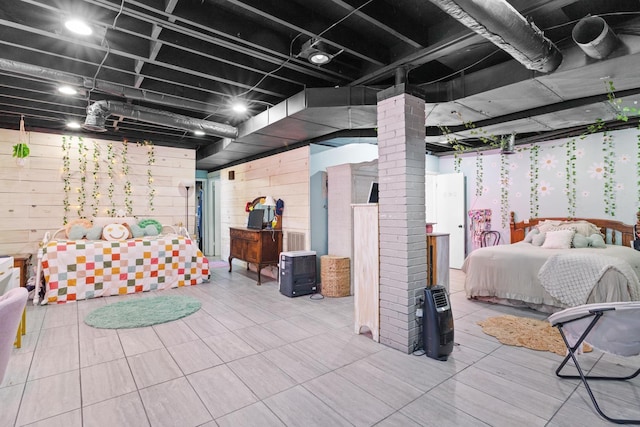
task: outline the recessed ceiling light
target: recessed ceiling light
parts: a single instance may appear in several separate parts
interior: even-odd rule
[[[195,130],[194,133],[194,135],[199,136],[204,136],[205,134],[205,132],[201,130]]]
[[[81,126],[78,122],[72,121],[68,122],[67,122],[66,126],[71,129],[80,129],[81,127]]]
[[[66,95],[75,95],[77,94],[77,90],[74,88],[70,86],[60,86],[58,89],[59,92]]]
[[[232,110],[237,113],[244,113],[247,111],[247,107],[244,103],[237,101],[238,102],[234,102],[232,106]]]
[[[332,57],[328,54],[324,52],[318,52],[310,55],[308,60],[312,63],[318,65],[322,65],[326,64],[331,61]]]
[[[84,35],[91,35],[93,31],[91,27],[83,21],[79,19],[74,19],[67,20],[65,23],[66,28],[71,31],[77,34]]]

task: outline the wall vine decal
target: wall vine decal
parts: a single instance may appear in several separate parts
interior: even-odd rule
[[[476,154],[476,196],[479,197],[483,195],[484,187],[483,181],[484,177],[483,160],[483,153],[479,151]]]
[[[79,218],[85,218],[84,210],[86,203],[86,189],[87,167],[88,160],[87,159],[87,155],[88,149],[85,145],[83,140],[80,136],[78,143],[78,167],[80,174],[80,184],[77,190],[78,194],[77,200],[78,204],[77,212]]]
[[[99,177],[100,167],[100,163],[101,151],[100,146],[94,139],[93,144],[93,170],[92,174],[93,178],[92,201],[91,202],[92,212],[92,216],[94,217],[98,216],[99,210],[100,188]]]
[[[148,151],[147,166],[147,176],[148,198],[148,207],[151,212],[155,211],[154,204],[155,189],[153,186],[153,180],[152,167],[155,163],[155,149],[153,143],[150,141],[145,141],[144,143],[146,146]]]
[[[68,223],[68,219],[70,208],[69,196],[71,188],[70,183],[70,157],[69,153],[70,147],[70,139],[73,137],[66,138],[68,137],[64,136],[62,138],[63,164],[62,174],[64,195],[63,202],[64,213],[63,218],[63,225],[66,225]]]
[[[571,139],[566,144],[566,159],[565,174],[566,181],[565,190],[568,200],[568,218],[574,218],[576,213],[576,153],[576,143],[575,139]]]
[[[127,154],[128,156],[128,143],[125,139],[123,142],[123,148],[121,154],[121,169],[123,176],[125,180],[124,185],[124,202],[125,208],[127,215],[131,216],[133,211],[131,198],[132,192],[131,182],[129,177],[129,173],[130,169],[128,163]]]
[[[509,177],[509,164],[506,153],[501,153],[500,166],[500,182],[501,204],[501,220],[503,229],[509,226],[510,217],[509,196],[509,186],[510,182]]]
[[[531,181],[530,192],[530,218],[537,218],[539,210],[539,152],[540,148],[537,144],[530,147],[529,157],[530,161],[530,177]]]
[[[603,159],[604,163],[604,171],[603,175],[604,181],[604,204],[605,206],[604,213],[615,217],[616,203],[615,172],[615,145],[612,136],[605,131],[603,134],[603,147],[602,149],[604,153]]]
[[[116,162],[115,155],[112,142],[107,145],[107,175],[109,179],[108,194],[110,209],[107,209],[107,216],[115,216],[116,208],[114,200],[114,193],[115,189],[114,180],[115,176],[114,171],[114,166]]]

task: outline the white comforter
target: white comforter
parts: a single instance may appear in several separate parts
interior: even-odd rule
[[[559,308],[565,308],[569,306],[555,298],[544,289],[538,277],[539,270],[552,255],[565,253],[578,254],[605,255],[626,261],[631,266],[637,277],[640,277],[640,251],[636,251],[628,247],[609,245],[605,248],[555,249],[546,249],[522,242],[509,245],[502,245],[477,249],[468,256],[461,269],[466,273],[465,286],[467,298],[486,297],[522,302],[535,307],[544,306]],[[608,269],[601,277],[591,293],[587,302],[629,301],[633,300],[632,295],[640,290],[629,288],[638,285],[629,282],[623,275],[614,269]]]

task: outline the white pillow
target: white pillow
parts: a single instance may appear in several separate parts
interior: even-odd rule
[[[547,231],[545,239],[542,245],[543,248],[554,249],[569,249],[571,245],[575,231],[576,230],[560,230],[556,231]]]

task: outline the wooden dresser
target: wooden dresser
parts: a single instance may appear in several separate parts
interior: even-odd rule
[[[258,285],[262,284],[260,272],[263,267],[270,265],[278,265],[279,261],[279,255],[282,250],[282,231],[277,229],[269,229],[259,230],[244,228],[231,228],[230,229],[230,241],[229,272],[232,272],[232,259],[235,258],[257,265],[258,279]]]

